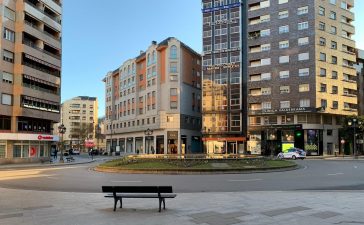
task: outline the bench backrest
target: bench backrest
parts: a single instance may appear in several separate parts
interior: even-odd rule
[[[103,192],[112,193],[156,193],[173,193],[172,186],[102,186],[102,190]]]

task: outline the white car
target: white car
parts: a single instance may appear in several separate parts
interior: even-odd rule
[[[73,149],[72,153],[74,154],[72,155],[80,155],[80,150],[78,149]]]
[[[279,153],[277,157],[281,159],[291,159],[295,160],[298,159],[302,159],[306,158],[306,152],[304,150],[296,148],[292,148],[287,151],[289,152],[283,152]]]

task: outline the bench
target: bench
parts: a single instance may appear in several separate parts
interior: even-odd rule
[[[75,159],[71,156],[67,156],[66,158],[67,162],[73,162],[74,160]]]
[[[105,196],[107,198],[114,198],[114,211],[116,211],[117,202],[120,201],[120,208],[122,208],[122,199],[125,198],[158,198],[159,200],[159,212],[161,212],[161,206],[163,202],[163,209],[165,209],[165,199],[168,198],[175,198],[176,194],[172,192],[172,186],[102,186],[102,189],[103,193],[111,193]]]

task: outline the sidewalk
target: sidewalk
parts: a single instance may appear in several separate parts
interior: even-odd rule
[[[318,225],[339,224],[343,225],[356,224],[364,224],[364,216],[362,210],[364,199],[364,192],[254,192],[232,193],[177,193],[176,199],[166,199],[166,210],[158,214],[158,199],[124,199],[123,204],[124,208],[113,211],[113,199],[104,198],[102,193],[73,193],[0,189],[1,194],[0,215],[0,224],[13,225],[23,224],[32,225],[46,224],[67,225],[72,224],[77,225],[90,224],[94,225],[121,224],[131,225],[136,224],[144,225],[148,224],[163,225],[167,224],[180,225],[228,225],[239,224],[264,225],[268,224],[291,225]]]

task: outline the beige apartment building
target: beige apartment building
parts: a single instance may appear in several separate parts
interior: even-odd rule
[[[86,150],[89,146],[85,146],[85,142],[92,143],[96,146],[96,130],[98,123],[98,101],[96,97],[79,96],[63,102],[61,109],[61,122],[66,128],[66,132],[63,136],[63,142],[66,150],[71,148],[75,149]],[[56,130],[60,124],[56,124],[54,129]]]
[[[38,160],[42,157],[48,157],[52,146],[60,139],[52,134],[52,125],[60,120],[61,58],[61,31],[62,1],[58,0],[0,0],[0,24],[2,35],[0,46],[1,51],[0,72],[0,163],[13,162],[26,162]]]
[[[104,79],[106,94],[106,112],[105,129],[107,141],[107,150],[113,152],[144,154],[174,154],[197,153],[202,152],[201,139],[201,56],[186,45],[175,38],[168,38],[159,43],[154,41],[145,52],[141,52],[137,57],[126,61],[116,70],[108,73]]]

